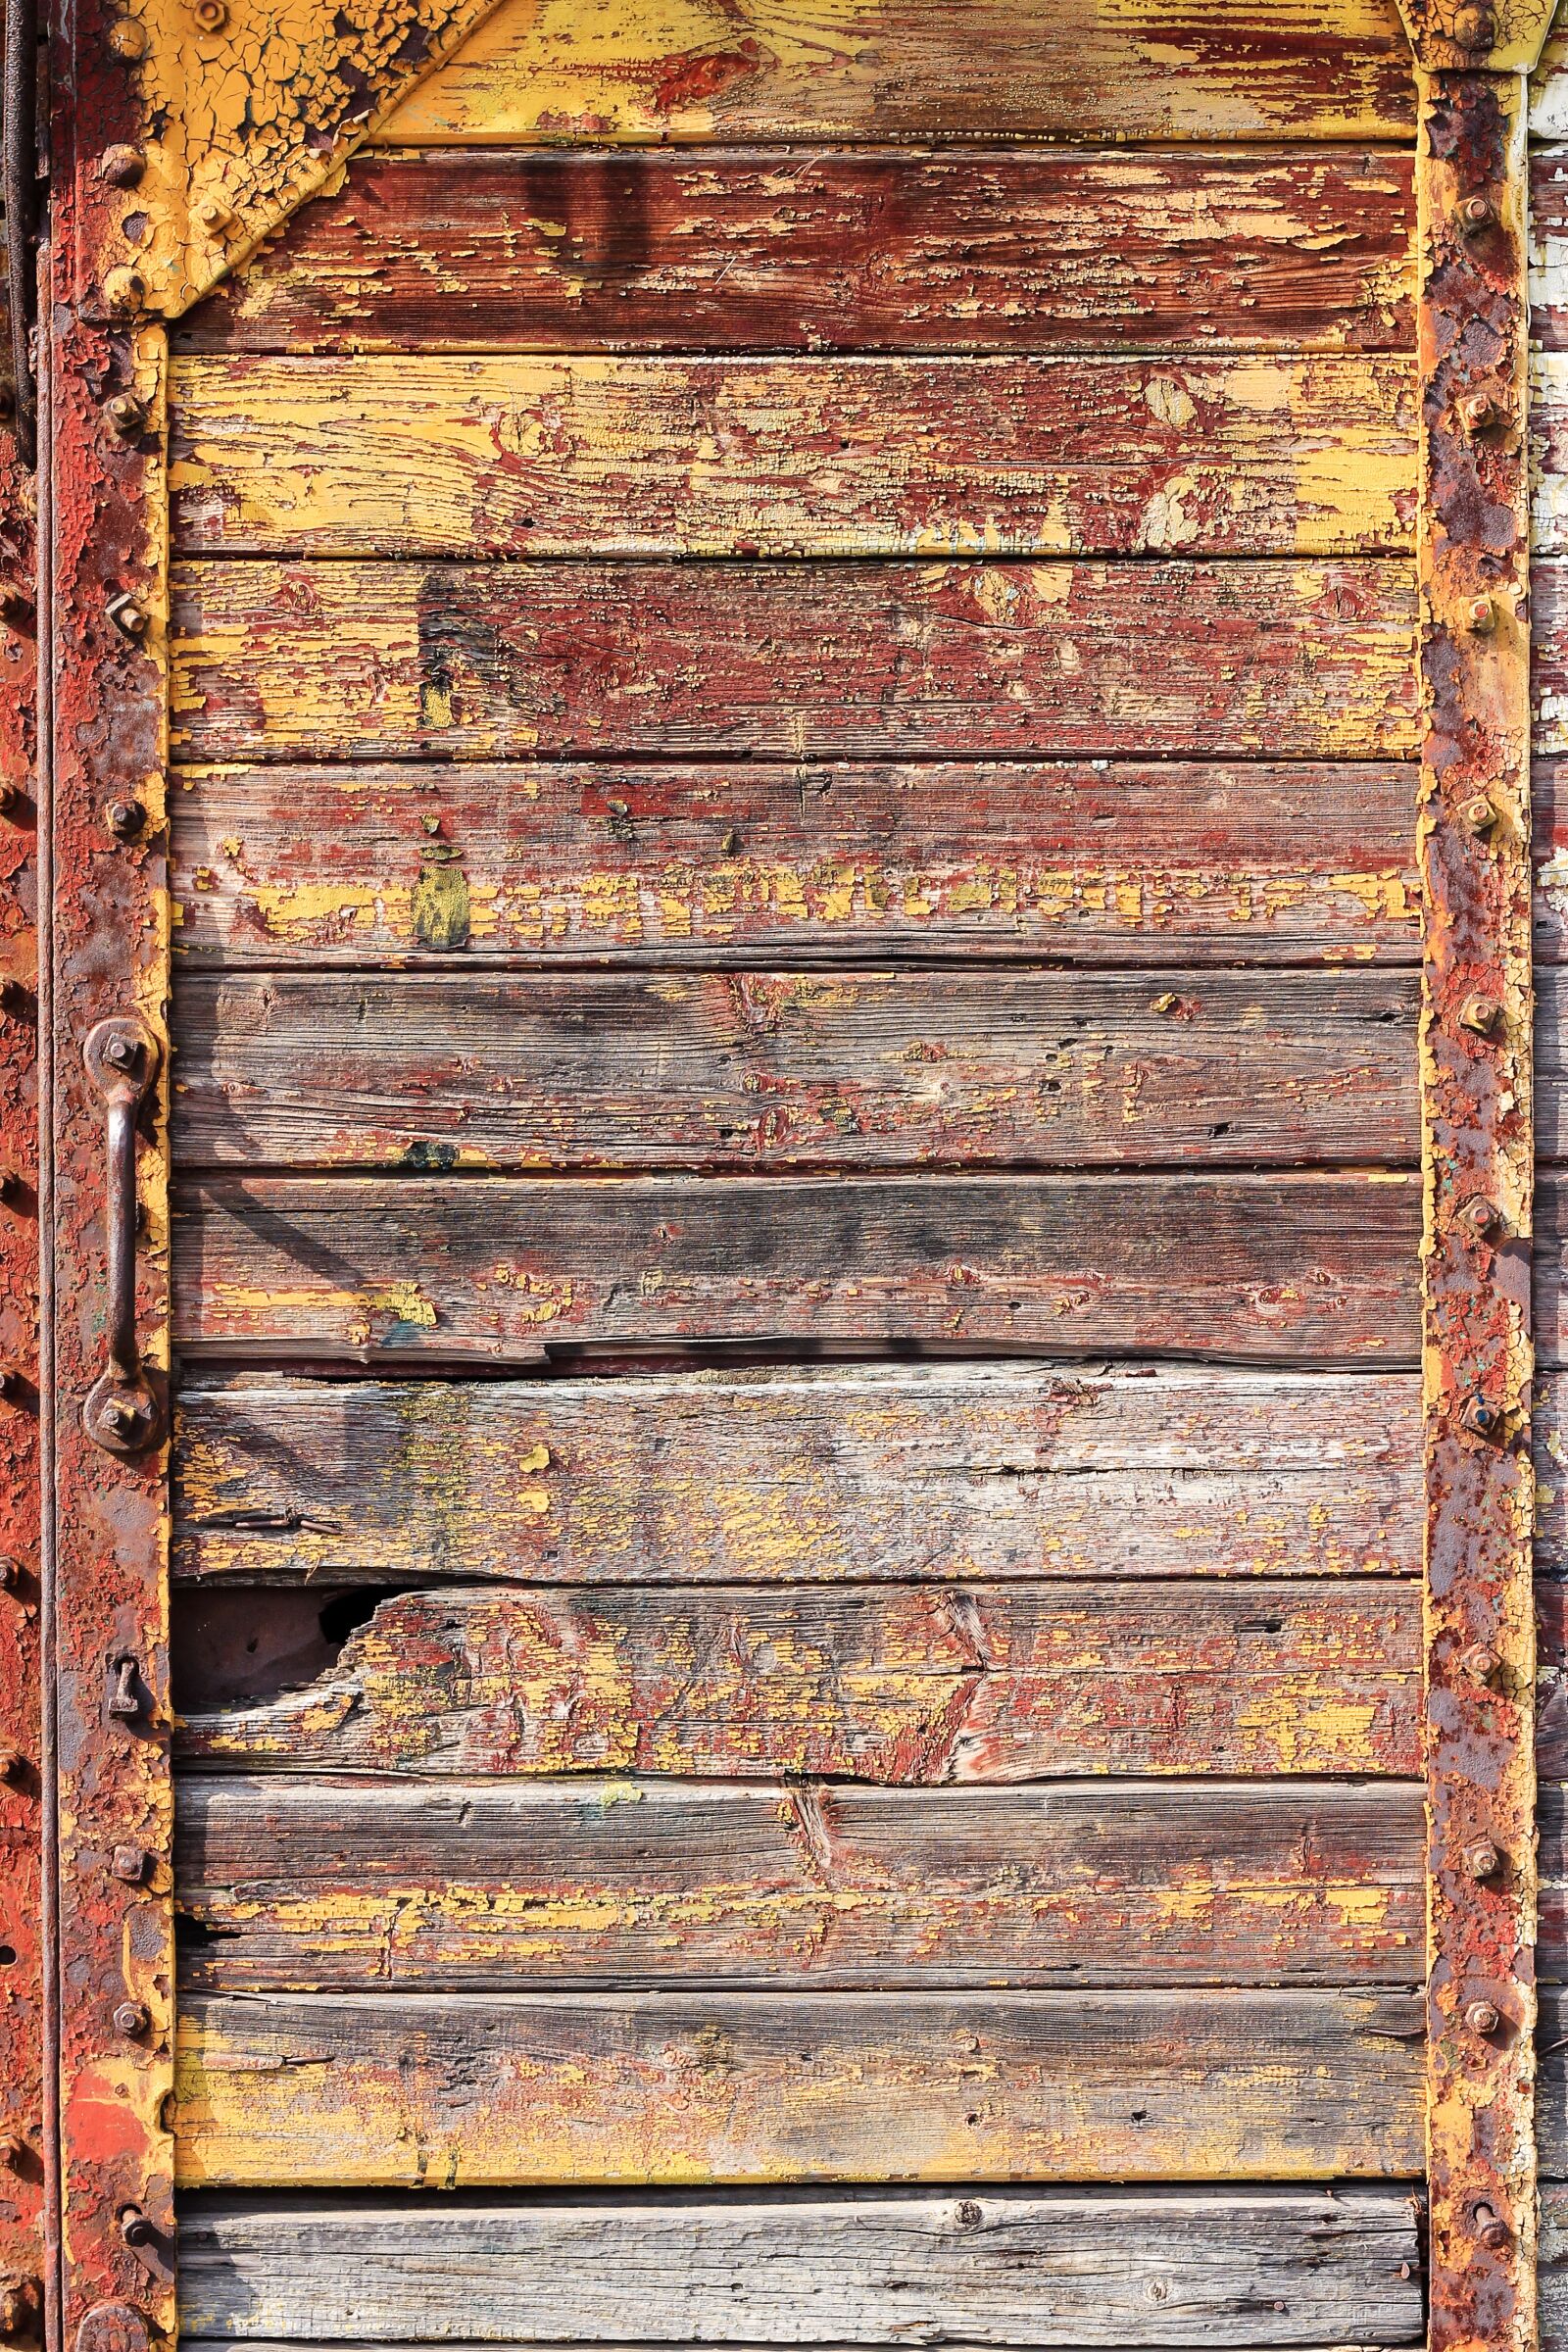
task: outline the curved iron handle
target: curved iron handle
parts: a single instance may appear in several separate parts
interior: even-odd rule
[[[34,305],[33,273],[37,227],[36,93],[38,63],[35,0],[4,0],[3,170],[3,197],[6,224],[8,294],[16,399],[16,428],[19,453],[29,470],[36,463],[36,391],[30,338]]]
[[[139,1111],[156,1078],[160,1060],[159,1042],[136,1015],[121,1014],[97,1023],[85,1042],[84,1060],[106,1102],[107,1188],[106,1208],[108,1309],[106,1367],[85,1400],[82,1418],[88,1436],[109,1451],[127,1456],[153,1444],[161,1433],[163,1413],[140,1361],[136,1330],[136,1128]]]

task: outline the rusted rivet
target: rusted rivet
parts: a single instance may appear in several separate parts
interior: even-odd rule
[[[1456,1220],[1475,1238],[1483,1241],[1491,1239],[1500,1228],[1503,1219],[1496,1204],[1485,1196],[1478,1195],[1468,1199],[1457,1213]]]
[[[16,2169],[28,2152],[24,2138],[19,2132],[9,2132],[0,2135],[0,2163],[11,2169]]]
[[[19,1367],[10,1361],[0,1361],[0,1400],[15,1404],[23,1398],[25,1389],[25,1383]]]
[[[16,1168],[7,1163],[0,1163],[0,1204],[11,1204],[16,1202],[24,1190],[21,1177]]]
[[[0,1009],[13,1015],[25,1016],[36,1008],[34,993],[28,984],[13,973],[0,975]]]
[[[129,2000],[118,2003],[113,2012],[113,2022],[117,2032],[124,2037],[134,2037],[145,2033],[150,2023],[149,2011],[143,2004]]]
[[[115,1661],[117,1685],[108,1701],[108,1711],[111,1717],[122,1720],[135,1720],[142,1712],[142,1703],[137,1690],[138,1662],[134,1655],[124,1653]]]
[[[22,1778],[25,1768],[25,1760],[20,1750],[8,1745],[0,1746],[0,1782],[15,1786]]]
[[[1465,609],[1464,618],[1466,627],[1472,634],[1489,635],[1494,632],[1498,617],[1497,608],[1493,598],[1483,595],[1469,601]]]
[[[139,640],[147,631],[150,617],[144,605],[137,599],[127,593],[121,593],[111,599],[106,608],[107,614],[122,634],[133,641]]]
[[[1472,2219],[1478,2242],[1491,2251],[1504,2251],[1512,2243],[1512,2234],[1506,2223],[1490,2203],[1479,2203],[1473,2208]]]
[[[1493,205],[1485,196],[1471,195],[1461,200],[1455,209],[1456,223],[1464,235],[1476,235],[1494,223],[1496,216]]]
[[[115,55],[127,62],[136,62],[145,56],[148,45],[147,33],[139,22],[129,17],[118,20],[111,27],[108,34],[109,47]]]
[[[98,163],[98,176],[109,185],[124,188],[137,185],[145,171],[145,158],[137,148],[128,144],[117,143],[106,148]]]
[[[1465,804],[1462,813],[1463,820],[1470,832],[1477,837],[1483,836],[1494,828],[1498,820],[1498,813],[1494,804],[1488,797],[1482,795],[1474,798]]]
[[[1497,21],[1494,10],[1489,6],[1478,4],[1478,0],[1469,0],[1455,12],[1453,23],[1453,37],[1457,45],[1472,55],[1490,50],[1496,40]]]
[[[1489,2037],[1496,2033],[1501,2023],[1500,2011],[1491,2000],[1479,1999],[1468,2004],[1465,2011],[1465,2023],[1470,2030],[1480,2037]]]
[[[132,840],[140,833],[145,822],[146,810],[140,802],[127,799],[115,799],[107,804],[104,811],[107,828],[117,838],[123,841]]]
[[[0,779],[0,816],[13,821],[20,819],[27,804],[27,797],[19,784],[12,779]]]
[[[228,9],[225,0],[197,0],[193,13],[198,25],[204,32],[215,33],[221,31],[228,24]]]
[[[114,1876],[127,1885],[140,1885],[146,1877],[150,1859],[146,1851],[138,1846],[128,1844],[115,1847],[110,1867]]]
[[[1465,432],[1473,438],[1497,429],[1507,421],[1507,412],[1494,392],[1476,391],[1463,396],[1457,403],[1456,414]]]
[[[0,1591],[14,1592],[21,1588],[23,1577],[22,1564],[13,1555],[0,1555]]]
[[[106,404],[106,414],[117,433],[125,438],[130,438],[142,432],[148,423],[148,414],[145,404],[132,393],[121,392],[110,398]]]
[[[1474,1436],[1489,1440],[1498,1434],[1503,1418],[1499,1409],[1483,1396],[1476,1394],[1467,1398],[1461,1410],[1460,1418],[1463,1428]]]
[[[1501,1660],[1496,1651],[1485,1643],[1475,1643],[1467,1646],[1460,1655],[1459,1666],[1466,1679],[1476,1685],[1489,1688],[1494,1686],[1501,1669]]]
[[[27,585],[18,580],[7,578],[0,580],[0,620],[11,626],[23,625],[31,618],[35,610],[34,598]]]
[[[123,317],[135,315],[142,307],[146,294],[146,283],[140,272],[126,265],[106,271],[102,289],[105,303],[112,315]]]
[[[124,2243],[131,2248],[145,2246],[154,2240],[156,2232],[152,2224],[138,2206],[130,2205],[122,2209],[119,2218],[121,2234]]]
[[[1479,993],[1468,998],[1462,1005],[1459,1015],[1460,1026],[1471,1033],[1481,1036],[1490,1035],[1495,1030],[1502,1017],[1502,1007],[1497,999]]]
[[[1474,1881],[1481,1883],[1496,1875],[1501,1868],[1502,1858],[1498,1848],[1488,1838],[1475,1841],[1465,1849],[1462,1857],[1465,1874]]]
[[[958,2201],[956,2208],[956,2219],[959,2226],[966,2229],[974,2229],[980,2227],[983,2221],[983,2212],[979,2202],[966,2198]]]

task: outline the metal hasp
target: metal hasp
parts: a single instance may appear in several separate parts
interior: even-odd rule
[[[1536,2342],[1535,1967],[1536,1906],[1530,1316],[1532,1187],[1527,421],[1526,89],[1522,73],[1445,69],[1418,70],[1419,363],[1421,406],[1419,562],[1424,727],[1418,834],[1425,923],[1421,1055],[1425,1194],[1423,1256],[1426,1522],[1425,1607],[1428,1818],[1428,2164],[1431,2210],[1430,2342],[1436,2352],[1521,2352]],[[1474,8],[1454,21],[1463,35],[1502,37],[1493,11]]]

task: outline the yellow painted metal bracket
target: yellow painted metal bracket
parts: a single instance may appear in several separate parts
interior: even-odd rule
[[[98,154],[77,195],[85,274],[76,295],[88,316],[175,318],[185,311],[324,185],[391,110],[490,14],[498,0],[122,0],[107,26],[109,48],[127,84],[128,133]]]
[[[1538,62],[1555,11],[1556,0],[1397,0],[1418,69],[1424,73],[1470,71],[1529,74]]]

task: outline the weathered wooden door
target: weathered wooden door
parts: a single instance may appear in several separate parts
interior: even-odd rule
[[[1564,1326],[1556,768],[1568,694],[1559,584],[1564,100],[1548,45],[1535,99],[1539,1240],[1533,1250],[1525,79],[1546,26],[1523,0],[1397,20],[1385,0],[1236,0],[1174,16],[1106,0],[83,0],[49,39],[49,176],[32,302],[24,0],[10,0],[8,178],[18,375],[6,490],[6,1272],[11,1737],[2,2035],[18,2114],[0,2218],[12,2334],[81,2352],[216,2345],[1403,2347],[1521,2352],[1536,2341],[1536,2181],[1568,2164],[1555,2010],[1536,2050],[1530,1285],[1536,1271],[1544,1772],[1557,1774]],[[1546,1780],[1543,1976],[1561,1973],[1560,1798]],[[1548,2189],[1542,2278],[1550,2335],[1562,2192]]]

